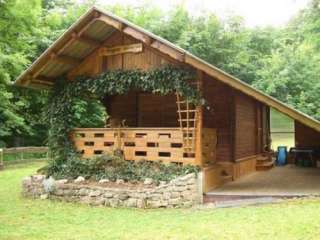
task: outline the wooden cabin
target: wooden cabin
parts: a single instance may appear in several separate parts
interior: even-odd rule
[[[270,155],[270,129],[269,118],[270,108],[274,108],[295,120],[296,128],[296,142],[301,146],[320,147],[320,122],[291,108],[191,54],[167,41],[125,20],[93,7],[77,21],[36,60],[16,81],[15,85],[39,89],[50,89],[58,77],[66,74],[71,82],[78,75],[95,75],[105,71],[117,69],[138,69],[147,70],[169,64],[193,68],[197,74],[195,85],[201,92],[207,103],[206,107],[194,106],[177,95],[160,96],[146,92],[138,92],[133,90],[126,95],[106,96],[103,101],[109,116],[120,121],[126,120],[122,126],[93,129],[78,128],[74,130],[74,142],[79,151],[86,157],[102,154],[120,148],[127,160],[147,160],[199,165],[203,170],[205,192],[230,180],[235,180],[260,168],[272,166]]]

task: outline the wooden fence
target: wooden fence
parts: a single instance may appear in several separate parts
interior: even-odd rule
[[[45,160],[51,157],[50,156],[50,155],[48,147],[17,147],[13,148],[8,148],[0,149],[0,169],[3,168],[4,164],[12,164],[21,162],[25,162],[26,160],[31,161],[37,160],[38,161]],[[30,154],[43,154],[46,156],[44,157],[38,158],[34,157],[30,158],[26,157],[29,155],[30,157]],[[15,155],[15,160],[5,161],[5,156],[8,155]]]

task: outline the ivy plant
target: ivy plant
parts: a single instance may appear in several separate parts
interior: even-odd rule
[[[70,137],[72,131],[75,127],[79,127],[79,110],[78,112],[79,101],[96,101],[102,99],[107,95],[118,95],[125,94],[131,90],[138,90],[162,95],[166,95],[177,92],[187,100],[196,104],[200,104],[201,100],[200,93],[193,87],[189,83],[191,79],[194,79],[194,75],[191,71],[181,68],[170,66],[165,66],[160,68],[154,69],[148,71],[136,70],[118,70],[108,71],[94,77],[90,77],[82,76],[72,81],[68,81],[64,78],[59,79],[55,84],[49,100],[46,117],[50,127],[49,132],[48,144],[51,151],[52,155],[48,168],[48,174],[53,174],[62,170],[67,166],[68,162],[78,159],[79,157]]]

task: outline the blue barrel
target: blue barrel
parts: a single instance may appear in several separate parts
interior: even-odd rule
[[[287,164],[287,147],[285,146],[279,146],[278,149],[278,151],[276,163],[278,166],[282,166]]]

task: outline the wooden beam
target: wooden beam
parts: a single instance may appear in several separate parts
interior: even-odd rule
[[[195,152],[196,164],[200,166],[203,166],[204,163],[203,160],[202,136],[203,132],[203,107],[200,105],[199,104],[196,108],[198,115],[196,130],[196,144],[195,148],[196,150]],[[199,92],[203,93],[203,72],[199,70],[197,72],[197,78],[198,88],[197,86]]]
[[[52,52],[51,54],[50,52],[49,58],[44,64],[35,71],[32,73],[32,77],[30,78],[36,79],[38,76],[42,71],[44,69],[50,64],[50,59],[55,60],[65,64],[72,65],[76,65],[80,63],[81,62],[76,59],[68,56],[60,56],[56,53]]]
[[[132,44],[116,46],[111,48],[103,47],[99,49],[99,56],[109,56],[122,54],[127,53],[138,53],[143,51],[143,47],[142,43],[138,43],[136,44]]]
[[[73,37],[74,41],[78,41],[90,46],[97,47],[101,44],[100,42],[85,36],[79,34],[80,33],[75,33],[72,33],[72,39]]]
[[[143,48],[146,49],[151,52],[159,56],[169,63],[172,64],[173,64],[178,66],[186,64],[184,62],[178,61],[177,60],[162,52],[155,48],[151,47],[151,44],[143,44]],[[127,35],[127,38],[133,40],[133,41],[137,40],[137,39],[130,35]],[[151,36],[150,39],[151,43],[153,42],[153,38]]]
[[[143,33],[131,27],[127,27],[123,29],[123,32],[128,35],[132,36],[134,38],[141,41],[145,44],[150,45],[152,41],[152,39],[150,37]]]
[[[35,88],[46,89],[51,89],[54,84],[54,79],[45,77],[43,76],[39,76],[36,78],[30,79],[30,83],[29,81],[28,86]]]
[[[123,27],[123,23],[120,22],[110,17],[110,16],[103,15],[97,18],[98,21],[101,21],[121,31],[122,31]]]
[[[178,61],[183,62],[184,60],[184,54],[171,47],[164,44],[158,41],[154,41],[150,46],[160,51],[161,52],[166,54]]]
[[[30,78],[36,79],[38,76],[42,71],[44,69],[50,64],[50,60],[48,59],[43,65],[36,70],[37,71],[32,72],[32,77]]]
[[[259,142],[260,141],[259,124],[259,109],[258,111],[259,106],[259,102],[256,101],[254,105],[255,123],[255,153],[258,154],[260,153]]]
[[[64,64],[73,65],[71,66],[76,65],[80,63],[80,60],[76,58],[64,55],[60,55],[60,56],[54,53],[53,53],[50,55],[51,59]]]
[[[231,161],[235,161],[236,159],[237,135],[237,127],[236,123],[237,121],[237,117],[236,92],[232,87],[231,89],[231,103],[229,106],[229,112],[231,112],[231,121],[230,128],[231,134],[230,134],[231,152]]]
[[[52,81],[45,80],[47,79],[43,77],[39,77],[36,79],[32,79],[31,82],[32,83],[44,85],[49,86],[53,86],[54,84],[54,82]]]
[[[55,59],[62,62],[66,63],[66,60],[68,63],[66,64],[78,65],[79,63],[80,62],[77,63],[69,58],[68,59],[67,61],[65,56],[63,58],[57,57],[59,55],[63,53],[65,49],[67,49],[70,45],[76,41],[80,41],[85,43],[86,44],[96,47],[100,46],[100,42],[94,40],[84,36],[80,36],[100,17],[100,14],[95,14],[95,17],[90,21],[77,33],[75,32],[71,33],[71,38],[56,52],[51,52],[49,55],[52,59],[52,55],[55,55]],[[50,61],[48,59],[42,66],[32,73],[32,78],[37,78],[37,77],[46,66],[49,65]]]
[[[95,12],[94,17],[91,21],[90,21],[78,32],[73,31],[71,34],[71,36],[69,40],[57,51],[57,54],[60,54],[72,44],[72,43],[77,39],[72,36],[76,35],[74,36],[80,36],[95,22],[96,22],[98,17],[95,16],[101,16],[99,15],[101,14],[97,15]]]
[[[78,75],[79,70],[80,70],[96,58],[98,54],[100,49],[108,42],[109,38],[107,37],[100,45],[100,47],[98,47],[91,53],[85,58],[81,61],[81,63],[74,68],[68,72],[67,76],[69,80],[71,80],[76,76]],[[111,35],[113,32],[110,33],[110,34]]]
[[[82,28],[78,33],[80,35],[82,35],[91,25],[97,21],[97,17],[98,19],[101,15],[101,13],[99,12],[94,12],[93,17],[91,20],[92,21],[90,21],[83,27]]]
[[[27,85],[31,82],[32,76],[30,73],[27,73],[24,78],[21,79],[19,83],[20,84],[23,86],[29,86]]]
[[[36,82],[29,82],[31,83],[27,86],[33,89],[42,90],[51,90],[52,88],[52,86],[48,85],[41,84]]]
[[[80,60],[79,59],[67,56],[63,55],[65,56],[57,56],[54,60],[59,62],[62,63],[70,65],[76,65],[80,63]]]

